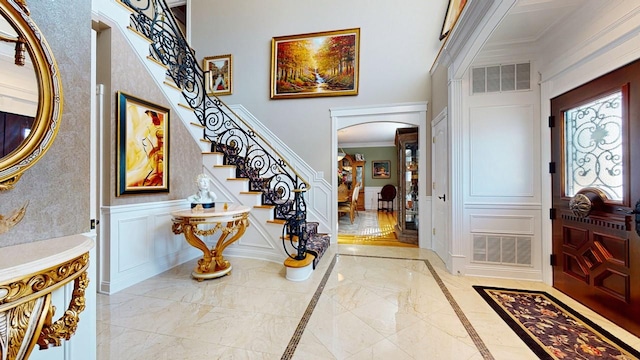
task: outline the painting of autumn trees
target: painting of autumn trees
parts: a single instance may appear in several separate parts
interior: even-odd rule
[[[291,98],[325,96],[358,95],[359,28],[337,31],[272,38],[272,51],[271,98]]]

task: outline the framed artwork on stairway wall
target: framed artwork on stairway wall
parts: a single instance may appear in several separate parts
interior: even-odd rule
[[[359,79],[359,46],[360,28],[275,37],[272,40],[271,77],[271,99],[283,99],[334,96],[357,95]]]
[[[448,5],[447,11],[445,17],[439,40],[442,40],[447,37],[449,33],[454,26],[467,1],[468,0],[449,0]]]
[[[205,86],[208,95],[213,95],[217,96],[224,95],[228,95],[232,94],[232,57],[231,53],[226,55],[211,56],[203,58],[203,69],[205,72]]]
[[[117,196],[125,194],[160,192],[169,192],[169,130],[170,110],[166,108],[142,99],[137,98],[123,92],[117,92],[117,144],[116,148],[117,164]]]

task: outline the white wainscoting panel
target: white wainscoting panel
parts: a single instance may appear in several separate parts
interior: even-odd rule
[[[502,207],[493,204],[493,208],[486,208],[482,206],[465,208],[465,228],[469,230],[465,239],[467,258],[467,263],[465,267],[465,275],[534,280],[542,280],[541,237],[541,211],[537,209],[526,208],[518,209],[514,206]]]
[[[535,220],[534,216],[528,215],[473,214],[470,217],[470,231],[473,233],[489,233],[512,234],[533,235],[534,233]]]
[[[117,259],[117,271],[120,273],[126,272],[149,262],[152,248],[149,245],[150,239],[149,235],[149,223],[150,219],[146,216],[123,219],[118,222],[117,233],[119,236]]]
[[[378,210],[378,193],[382,191],[382,186],[365,186],[365,210]],[[397,211],[398,207],[398,197],[397,194],[393,202],[393,209]]]
[[[102,208],[102,220],[100,241],[99,292],[111,294],[144,280],[201,255],[201,252],[187,244],[182,235],[173,235],[171,228],[171,212],[188,208],[186,201],[178,201],[160,202],[107,207]]]
[[[534,152],[537,147],[537,137],[532,135],[537,131],[535,126],[533,105],[526,105],[474,107],[470,108],[469,128],[470,186],[470,197],[530,197],[534,196],[535,159]]]
[[[189,245],[182,234],[176,235],[172,233],[172,212],[189,208],[189,204],[184,200],[107,207],[103,207],[102,212],[103,225],[100,243],[99,292],[111,294],[191,260],[202,256],[202,252]],[[224,251],[224,255],[259,259],[281,263],[286,258],[280,237],[282,230],[282,224],[268,222],[264,213],[272,210],[260,208],[252,208],[249,217],[250,224],[243,236]],[[221,234],[216,233],[203,239],[209,246],[213,246]]]

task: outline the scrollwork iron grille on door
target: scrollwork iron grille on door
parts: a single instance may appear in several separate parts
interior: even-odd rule
[[[604,191],[610,200],[621,201],[623,192],[623,160],[622,149],[623,129],[622,102],[623,96],[622,92],[618,91],[575,108],[565,111],[564,129],[565,163],[565,196],[573,197],[582,189],[589,187],[596,187]]]

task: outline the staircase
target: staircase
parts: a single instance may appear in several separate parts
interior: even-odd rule
[[[273,144],[218,98],[206,94],[204,73],[178,27],[172,14],[164,0],[152,0],[141,6],[139,1],[123,0],[119,2],[129,11],[128,37],[141,58],[160,66],[151,71],[170,101],[180,109],[179,115],[185,123],[190,117],[189,130],[203,151],[203,169],[224,192],[223,196],[241,204],[253,207],[251,218],[260,236],[264,236],[269,244],[282,243],[282,251],[289,280],[305,280],[330,245],[330,235],[317,232],[321,222],[309,222],[305,196],[311,188],[309,182],[304,179]],[[242,241],[252,241],[245,236]]]

